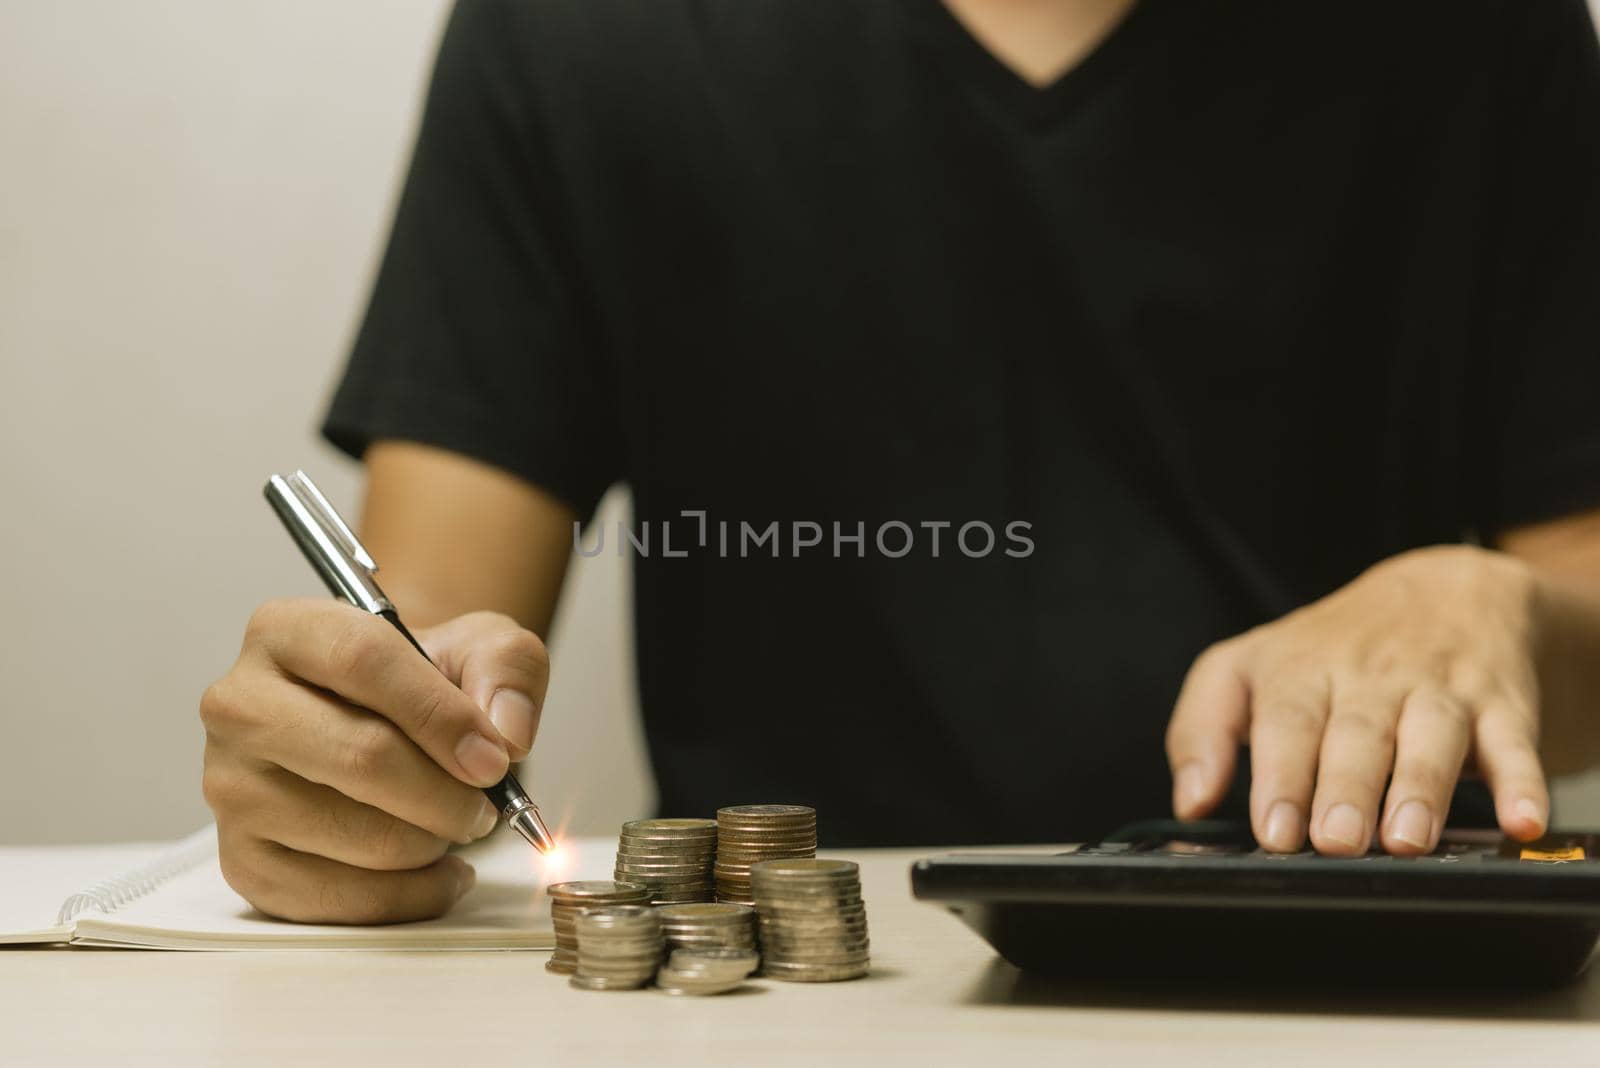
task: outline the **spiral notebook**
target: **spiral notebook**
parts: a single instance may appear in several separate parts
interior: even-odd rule
[[[514,835],[500,832],[460,853],[477,869],[477,885],[444,917],[422,922],[366,927],[296,924],[275,920],[255,910],[226,884],[219,870],[214,827],[208,827],[131,865],[52,887],[51,879],[72,870],[70,850],[0,850],[0,943],[66,943],[88,946],[193,950],[334,949],[474,950],[547,949],[555,944],[542,884],[567,878],[609,877],[612,858],[608,843],[598,840],[566,842],[561,851],[558,871]]]

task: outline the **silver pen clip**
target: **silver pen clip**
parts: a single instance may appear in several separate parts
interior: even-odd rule
[[[336,510],[306,474],[298,470],[291,476],[272,475],[264,488],[264,494],[302,551],[335,596],[374,614],[394,611],[394,607],[373,578],[377,565]]]

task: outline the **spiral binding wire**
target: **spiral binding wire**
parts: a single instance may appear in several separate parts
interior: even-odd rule
[[[150,861],[111,878],[96,883],[74,894],[63,903],[56,921],[58,926],[69,924],[78,916],[89,910],[110,913],[148,894],[167,881],[206,862],[216,854],[215,826],[208,826],[184,839]]]

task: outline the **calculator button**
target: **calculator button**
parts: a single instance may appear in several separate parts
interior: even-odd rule
[[[1538,842],[1533,845],[1522,848],[1520,855],[1520,860],[1542,862],[1559,862],[1580,861],[1585,859],[1585,849],[1578,845],[1553,845],[1547,848],[1537,848]]]

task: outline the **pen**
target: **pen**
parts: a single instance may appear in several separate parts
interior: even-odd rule
[[[264,488],[264,494],[296,543],[330,590],[337,597],[392,624],[426,660],[427,654],[401,621],[396,609],[372,577],[378,568],[359,540],[303,470],[288,476],[272,475]],[[556,843],[533,802],[509,770],[498,783],[483,790],[504,820],[541,853],[548,853]]]

